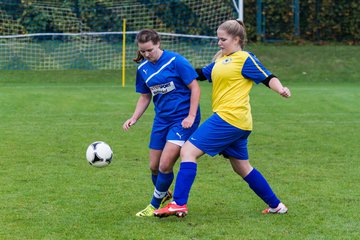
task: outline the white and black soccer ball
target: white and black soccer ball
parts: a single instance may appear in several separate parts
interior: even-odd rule
[[[97,167],[103,167],[107,166],[111,163],[113,155],[113,153],[111,147],[106,143],[101,141],[97,141],[92,143],[88,146],[86,153],[86,158],[90,165]]]

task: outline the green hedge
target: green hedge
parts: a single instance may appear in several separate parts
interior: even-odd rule
[[[300,40],[304,40],[317,42],[320,41],[330,41],[345,42],[349,44],[358,44],[360,40],[360,0],[309,0],[303,1],[299,0],[300,27],[300,37],[294,37],[294,23],[293,0],[262,0],[263,11],[263,15],[265,19],[265,39]],[[244,0],[244,19],[250,31],[248,31],[250,40],[255,41],[257,36],[256,26],[257,0]]]
[[[302,14],[300,14],[302,38],[314,41],[324,40],[341,41],[356,44],[354,43],[359,43],[360,37],[360,32],[359,28],[360,24],[360,2],[357,0],[322,0],[324,1],[316,0],[307,0],[305,4],[300,5]]]
[[[199,9],[192,9],[182,0],[105,0],[49,0],[45,1],[35,0],[0,0],[0,35],[7,35],[9,29],[2,15],[12,18],[20,27],[14,29],[14,34],[22,33],[63,32],[64,26],[69,23],[62,23],[63,19],[55,19],[47,13],[38,8],[37,4],[54,6],[69,9],[69,13],[79,18],[86,26],[85,31],[117,31],[121,29],[122,21],[121,17],[112,13],[108,8],[114,5],[125,4],[142,4],[148,6],[161,20],[166,29],[172,32],[205,35],[215,35],[215,30],[213,24],[199,21]],[[265,30],[264,38],[268,40],[282,40],[297,41],[301,40],[312,41],[331,41],[344,42],[350,44],[358,44],[360,39],[360,0],[313,0],[299,1],[300,19],[300,36],[294,36],[294,23],[293,0],[262,0],[263,14]],[[257,7],[259,0],[244,0],[244,20],[246,24],[250,41],[255,41],[259,38],[257,30]],[[217,9],[212,13],[216,15],[219,11],[227,12],[228,16],[237,16],[231,0],[225,0],[223,9]],[[202,2],[210,6],[219,0],[203,0]],[[73,32],[78,31],[80,26],[73,26]],[[187,16],[187,18],[180,18],[180,13]]]

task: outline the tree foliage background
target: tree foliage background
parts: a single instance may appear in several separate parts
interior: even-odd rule
[[[144,27],[150,27],[168,32],[201,35],[215,36],[216,27],[220,22],[237,16],[232,0],[203,0],[199,1],[181,0],[171,0],[165,1],[155,0],[37,0],[0,0],[0,35],[53,32],[55,33],[91,31],[121,31],[122,18],[129,18],[129,30],[138,30],[138,26],[132,25],[131,15],[143,16]],[[360,39],[360,2],[356,0],[312,0],[300,1],[300,36],[294,36],[294,23],[293,0],[262,0],[264,22],[266,31],[266,39],[278,39],[294,41],[300,40],[313,41],[331,41],[344,42],[350,44],[358,44]],[[257,9],[257,0],[244,0],[244,21],[247,27],[249,41],[257,41],[257,23],[256,19]],[[156,20],[151,19],[146,15],[150,12],[156,16]],[[198,8],[195,4],[189,4],[189,2],[200,2],[202,7]],[[68,22],[69,17],[78,19],[78,21]],[[59,11],[59,15],[54,15],[55,11]],[[215,18],[219,13],[221,18]],[[53,11],[48,11],[49,7]],[[113,11],[114,7],[118,11]]]

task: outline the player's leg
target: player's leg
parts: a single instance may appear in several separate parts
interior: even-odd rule
[[[159,168],[159,172],[166,173],[174,172],[173,171],[173,167],[175,164],[180,154],[181,146],[178,145],[170,142],[167,142],[163,150],[162,154],[160,158]]]
[[[234,171],[240,175],[248,184],[251,189],[270,207],[263,211],[263,213],[286,213],[287,209],[285,205],[281,203],[262,174],[256,169],[252,167],[248,160],[240,160],[233,157],[229,157],[232,166]]]
[[[157,180],[159,167],[160,165],[160,161],[163,150],[166,143],[166,138],[168,131],[168,126],[165,125],[160,123],[155,119],[153,124],[152,131],[151,133],[149,146],[150,152],[149,156],[150,160],[149,166],[152,174],[152,181],[155,187]]]
[[[195,179],[197,170],[197,166],[196,159],[205,153],[199,149],[190,142],[188,140],[184,145],[181,150],[181,155],[182,161],[180,164],[180,168],[176,180],[174,193],[173,197],[174,201],[170,203],[165,207],[161,209],[154,211],[154,215],[158,217],[166,217],[171,215],[175,215],[179,217],[184,217],[188,213],[186,204],[187,204],[188,199],[191,188]]]
[[[191,128],[183,128],[180,121],[179,123],[171,125],[172,126],[168,128],[168,132],[166,138],[167,141],[165,145],[161,156],[159,170],[159,176],[154,194],[152,201],[152,205],[157,208],[159,204],[159,200],[161,200],[160,208],[164,205],[164,203],[172,198],[171,192],[169,188],[172,183],[174,176],[173,171],[173,167],[180,154],[180,150],[184,143],[197,128],[199,124],[199,121],[195,121]]]
[[[169,188],[172,182],[173,178],[167,175],[173,174],[173,167],[177,159],[180,154],[180,149],[184,144],[186,140],[190,137],[197,128],[199,124],[199,121],[195,121],[191,128],[183,128],[180,122],[171,126],[169,130],[166,138],[167,142],[165,146],[160,160],[159,175],[159,179],[158,183],[163,185],[162,190]],[[164,203],[172,197],[169,193],[172,193],[169,191],[167,191],[167,195],[162,199],[161,206],[162,207]],[[160,185],[158,189],[160,189]]]
[[[180,164],[180,169],[176,181],[174,193],[174,201],[179,205],[183,205],[187,204],[189,195],[191,188],[196,176],[197,170],[197,159],[205,153],[198,148],[189,141],[187,141],[182,148],[180,153],[182,161]]]
[[[180,169],[176,181],[174,195],[174,201],[179,205],[183,205],[187,204],[190,190],[196,176],[197,168],[197,164],[196,162],[199,157],[206,153],[211,156],[214,156],[222,151],[233,139],[233,135],[237,135],[236,128],[230,125],[220,118],[217,114],[214,114],[209,118],[195,131],[184,145],[180,154],[182,161],[180,165]]]
[[[167,201],[171,199],[172,195],[169,188],[172,183],[174,176],[173,171],[173,167],[176,161],[179,156],[181,147],[189,137],[196,129],[199,123],[200,122],[195,122],[191,128],[185,129],[181,126],[181,122],[166,127],[162,124],[157,124],[159,123],[155,122],[154,123],[153,129],[149,146],[155,149],[162,149],[161,155],[158,164],[158,172],[153,196],[151,202],[147,207],[151,211],[146,211],[146,215],[147,214],[161,206]],[[151,168],[154,173],[156,165],[154,160],[153,162],[155,164]]]
[[[249,160],[247,142],[248,144],[248,138],[252,131],[243,131],[239,133],[239,137],[226,148],[222,153],[225,156],[229,159],[232,166],[233,170],[243,178],[248,184],[251,189],[271,208],[276,208],[280,205],[280,201],[275,194],[271,188],[267,181],[259,171],[251,166]],[[287,209],[284,209],[280,212],[283,213],[287,211]]]
[[[151,173],[151,178],[155,188],[156,184],[158,177],[158,172],[161,154],[162,154],[162,150],[150,149],[149,158],[149,166]],[[140,211],[136,213],[136,216],[141,217],[153,216],[153,212],[156,208],[150,204]]]
[[[172,196],[169,190],[174,178],[173,167],[175,163],[179,156],[181,147],[179,145],[169,142],[167,142],[163,150],[161,155],[158,176],[157,181],[155,187],[153,196],[151,201],[151,205],[157,209],[158,208],[167,201],[171,199]]]
[[[159,123],[155,118],[153,125],[150,140],[149,146],[150,150],[149,158],[150,158],[149,166],[152,174],[151,178],[154,185],[156,188],[156,184],[158,181],[158,171],[160,163],[160,159],[163,151],[163,149],[166,143],[166,136],[168,131],[168,127],[166,125]],[[155,207],[150,204],[145,208],[139,212],[135,215],[141,217],[152,216],[155,209]]]
[[[225,122],[216,114],[214,114],[204,122],[191,136],[182,148],[180,155],[182,160],[178,174],[176,179],[174,195],[174,202],[167,205],[167,207],[155,211],[154,215],[158,217],[165,217],[171,215],[176,215],[183,218],[187,213],[187,205],[190,190],[196,177],[197,169],[197,159],[205,153],[209,154],[210,156],[214,156],[219,153],[231,143],[238,134],[238,129]]]
[[[157,179],[158,176],[158,172],[162,150],[150,149],[149,154],[149,167],[151,172],[151,176],[152,182],[155,187]]]
[[[141,217],[148,217],[152,216],[155,209],[159,208],[162,202],[170,200],[172,196],[171,192],[168,190],[173,180],[174,176],[172,169],[175,162],[179,155],[180,147],[173,144],[169,144],[171,145],[167,147],[165,146],[164,150],[160,150],[150,149],[150,169],[152,173],[152,180],[154,184],[154,190],[151,202],[142,210],[137,213],[136,212],[136,216]],[[164,164],[168,167],[162,166],[166,173],[159,171],[162,154],[165,153],[164,158],[166,155],[167,161],[164,161],[163,166]]]

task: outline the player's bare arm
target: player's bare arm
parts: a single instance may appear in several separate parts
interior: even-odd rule
[[[141,94],[139,98],[134,112],[131,118],[125,121],[125,123],[123,124],[123,128],[126,132],[132,125],[134,125],[137,121],[147,109],[151,101],[151,94]]]
[[[270,79],[269,83],[269,87],[273,90],[278,93],[282,96],[286,98],[290,97],[291,95],[291,94],[290,90],[286,87],[284,87],[278,78],[274,77]]]

